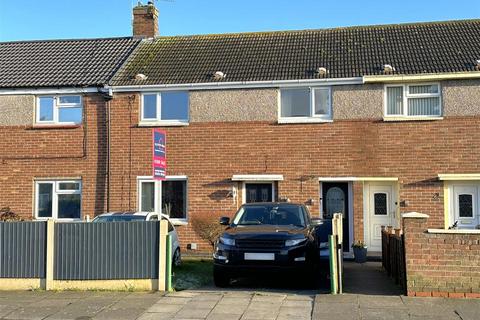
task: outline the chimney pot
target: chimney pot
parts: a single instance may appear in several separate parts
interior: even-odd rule
[[[153,38],[159,36],[158,19],[159,13],[157,9],[152,1],[148,1],[147,5],[144,5],[139,2],[139,4],[133,8],[133,36],[140,38]]]

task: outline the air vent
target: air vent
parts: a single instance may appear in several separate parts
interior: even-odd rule
[[[391,73],[395,72],[395,68],[392,65],[388,64],[384,64],[386,65],[383,65],[383,73],[386,74],[393,74]]]
[[[221,80],[225,79],[226,78],[226,74],[224,72],[220,71],[216,71],[213,75],[213,79],[218,81]]]
[[[139,81],[143,81],[147,79],[148,78],[145,74],[139,73],[135,75],[135,80]]]
[[[316,72],[319,77],[323,77],[322,78],[327,76],[328,72],[327,68],[323,67],[318,67],[320,68],[317,68]]]

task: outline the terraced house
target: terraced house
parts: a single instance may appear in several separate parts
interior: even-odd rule
[[[119,39],[73,40],[0,43],[0,121],[1,125],[0,204],[26,216],[35,218],[78,219],[107,211],[124,210],[150,211],[160,208],[178,223],[183,248],[195,242],[201,252],[211,248],[198,238],[190,225],[194,217],[232,215],[242,203],[273,200],[306,203],[313,215],[329,219],[335,211],[345,213],[345,234],[347,241],[364,240],[372,251],[381,251],[381,225],[400,225],[401,213],[415,211],[430,214],[429,227],[478,229],[480,218],[480,20],[472,20],[295,31],[164,37],[158,35],[156,8],[152,5],[134,7],[134,37]],[[167,181],[154,181],[151,176],[152,130],[157,126],[167,131]]]

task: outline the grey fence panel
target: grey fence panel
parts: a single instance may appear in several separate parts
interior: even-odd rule
[[[45,278],[45,273],[46,234],[46,222],[0,222],[0,278]]]
[[[158,278],[158,259],[159,225],[158,221],[150,222],[115,222],[93,223],[57,223],[55,227],[54,280],[87,280],[110,279],[151,279]]]

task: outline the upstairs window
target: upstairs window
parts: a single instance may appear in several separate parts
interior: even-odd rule
[[[37,98],[36,113],[36,123],[43,124],[78,124],[82,123],[83,112],[82,101],[82,97],[79,95],[61,95],[57,96],[40,96]]]
[[[390,85],[386,86],[386,100],[385,117],[402,117],[411,118],[434,117],[441,117],[441,93],[439,84],[416,84],[414,85]]]
[[[142,98],[141,118],[141,122],[145,124],[152,123],[161,123],[166,125],[170,124],[172,125],[179,124],[179,125],[188,123],[189,117],[189,96],[187,91],[167,91],[165,92],[144,94]]]
[[[321,87],[323,88],[302,88],[282,89],[281,92],[280,122],[310,122],[330,120],[332,116],[331,107],[331,92],[330,88]]]

